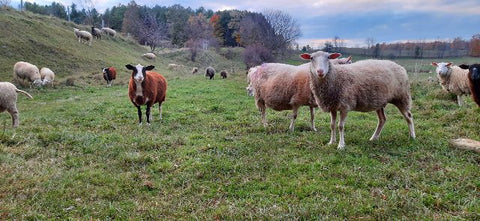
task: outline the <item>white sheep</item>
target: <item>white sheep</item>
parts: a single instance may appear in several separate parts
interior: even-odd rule
[[[40,73],[42,81],[41,85],[44,86],[50,83],[51,83],[52,87],[54,86],[55,73],[50,69],[46,67],[42,67],[40,70]]]
[[[31,82],[32,84],[36,86],[40,86],[42,82],[40,73],[38,67],[32,64],[27,62],[20,61],[16,63],[15,64],[13,69],[14,73],[14,78],[17,78]]]
[[[92,42],[93,37],[92,34],[86,31],[82,31],[76,28],[74,28],[74,33],[76,37],[77,37],[79,42],[82,42],[84,39],[86,43],[87,41],[90,47]]]
[[[153,53],[146,53],[142,55],[144,57],[148,59],[155,59],[156,57],[157,56]]]
[[[248,82],[247,91],[250,96],[255,96],[255,102],[261,113],[262,122],[266,128],[267,124],[266,119],[266,108],[268,107],[276,111],[291,110],[293,111],[292,117],[289,129],[292,133],[294,130],[294,126],[298,111],[301,106],[309,106],[310,110],[311,124],[312,131],[317,131],[315,127],[314,118],[314,108],[317,106],[310,88],[309,81],[308,64],[297,66],[275,63],[266,63],[259,66],[250,68],[247,75]]]
[[[22,90],[17,89],[16,86],[9,82],[0,82],[0,112],[8,111],[10,113],[12,120],[12,124],[14,128],[18,127],[19,123],[19,113],[16,106],[17,98],[17,93],[19,92],[24,94],[30,98],[33,99],[33,97],[28,93]]]
[[[411,105],[410,87],[406,70],[401,66],[391,61],[383,60],[365,60],[345,65],[331,65],[330,60],[342,55],[338,53],[328,53],[320,51],[310,54],[301,54],[302,59],[310,60],[310,81],[312,92],[319,107],[323,110],[331,113],[331,138],[329,144],[335,143],[336,137],[336,131],[335,127],[336,121],[337,111],[340,112],[339,130],[340,134],[340,140],[338,145],[338,149],[344,149],[345,145],[344,136],[344,126],[348,111],[358,111],[363,112],[376,111],[378,118],[378,124],[376,129],[370,140],[374,140],[378,139],[386,120],[384,109],[387,103],[392,103],[399,109],[407,122],[410,136],[415,139],[413,118],[410,111]]]
[[[175,70],[180,67],[179,66],[179,65],[173,63],[169,63],[171,64],[168,64],[168,69],[171,70]]]
[[[464,70],[457,66],[453,66],[451,62],[439,62],[441,63],[432,62],[432,66],[435,66],[436,68],[437,77],[443,89],[446,91],[457,95],[457,101],[459,106],[463,105],[462,95],[470,95],[470,89],[468,81],[468,70]]]
[[[350,56],[346,58],[341,58],[331,59],[330,61],[333,65],[342,64],[351,64],[352,62],[352,57]]]
[[[108,35],[111,35],[109,36],[115,37],[116,33],[116,31],[112,29],[107,27],[103,27],[101,30]]]

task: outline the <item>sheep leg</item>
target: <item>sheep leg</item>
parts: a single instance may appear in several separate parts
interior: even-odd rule
[[[292,114],[292,117],[290,126],[289,127],[289,131],[292,132],[294,131],[294,126],[296,119],[298,115],[298,107],[293,107],[292,112],[293,110]]]
[[[10,113],[12,120],[12,124],[13,128],[14,128],[18,127],[19,123],[19,114],[17,109],[16,106],[14,106],[7,111]]]
[[[150,111],[151,105],[149,105],[147,104],[146,112],[147,122],[148,126],[150,123],[150,113],[151,115]]]
[[[136,105],[134,105],[138,108],[137,109],[139,120],[139,124],[142,124],[142,115],[140,106]]]
[[[266,114],[266,107],[264,102],[260,100],[258,100],[257,99],[256,104],[259,109],[261,113],[261,118],[262,124],[265,126],[263,127],[267,127]]]
[[[416,135],[415,134],[414,126],[413,117],[410,111],[411,110],[400,110],[402,114],[407,122],[409,130],[409,134],[412,139],[415,139]]]
[[[374,133],[370,139],[370,141],[377,140],[379,137],[382,131],[384,125],[386,121],[386,117],[384,112],[384,108],[381,108],[377,110],[376,111],[378,119],[378,122],[377,127]]]
[[[159,103],[159,119],[162,120],[162,103]]]
[[[343,150],[345,148],[344,133],[344,129],[345,121],[347,117],[348,112],[346,111],[340,111],[340,115],[339,128],[340,139],[339,143],[337,147],[338,150]]]
[[[313,131],[317,131],[317,128],[316,130],[314,119],[315,111],[314,107],[310,107],[310,111],[311,123],[311,127]]]
[[[463,100],[462,95],[457,95],[457,101],[459,106],[463,106]]]
[[[331,145],[335,143],[336,139],[336,122],[337,112],[335,111],[331,111],[331,118],[330,125],[331,133],[331,137],[329,142],[328,145]]]

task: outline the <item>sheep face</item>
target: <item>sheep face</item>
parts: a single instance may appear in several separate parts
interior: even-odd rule
[[[432,62],[432,66],[435,66],[436,68],[436,72],[438,75],[443,77],[448,76],[449,71],[451,68],[452,63],[451,62],[445,63],[447,62],[435,63],[437,62]]]
[[[255,91],[253,87],[252,87],[250,83],[246,88],[248,96],[254,96],[255,95]]]
[[[139,64],[135,66],[129,64],[125,66],[127,69],[132,70],[132,77],[137,84],[142,83],[144,80],[146,76],[146,71],[149,71],[155,68],[151,65],[145,67]]]
[[[339,57],[342,55],[339,53],[328,53],[321,51],[319,51],[314,53],[310,54],[305,53],[305,54],[300,55],[300,57],[306,60],[310,60],[310,72],[313,74],[318,75],[318,77],[323,78],[329,73],[330,68],[330,64],[329,59],[334,59]]]

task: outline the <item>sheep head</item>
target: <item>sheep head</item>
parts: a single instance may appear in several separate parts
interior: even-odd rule
[[[459,66],[460,68],[469,70],[471,79],[474,80],[480,80],[480,64],[467,65],[463,64]]]
[[[132,79],[137,83],[142,83],[146,77],[146,71],[149,71],[154,69],[154,66],[150,65],[145,67],[139,64],[135,66],[128,64],[126,66],[127,69],[132,70]]]
[[[439,62],[441,63],[432,62],[432,66],[436,67],[436,73],[440,76],[447,76],[449,72],[450,67],[451,69],[452,62]]]
[[[341,56],[341,54],[339,53],[329,53],[321,51],[319,51],[311,54],[305,53],[300,55],[300,57],[306,60],[310,60],[310,70],[311,74],[316,75],[321,78],[324,78],[329,72],[330,64],[329,59],[335,59]]]

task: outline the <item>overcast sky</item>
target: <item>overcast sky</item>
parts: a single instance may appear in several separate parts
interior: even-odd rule
[[[364,45],[366,38],[374,38],[376,42],[389,42],[412,40],[446,40],[458,37],[468,40],[475,34],[480,32],[480,0],[260,0],[234,0],[224,1],[202,0],[164,0],[158,1],[136,0],[136,4],[151,6],[157,5],[168,6],[178,4],[196,9],[202,6],[207,9],[217,10],[234,9],[262,12],[266,9],[276,9],[286,12],[296,19],[301,26],[302,36],[298,42],[302,45],[308,44],[321,47],[326,40],[331,40],[334,36],[338,36],[342,39],[346,39],[347,46],[351,47]],[[98,11],[102,12],[107,8],[120,4],[128,4],[129,0],[91,0]],[[85,0],[55,0],[67,6],[73,2],[80,6],[84,5]],[[24,0],[30,2],[35,2],[41,5],[51,4],[52,0]],[[12,0],[12,5],[18,5],[19,0]]]

